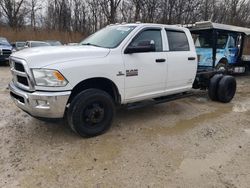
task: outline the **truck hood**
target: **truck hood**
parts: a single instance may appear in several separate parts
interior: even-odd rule
[[[8,45],[1,45],[0,43],[0,49],[12,50],[12,46]]]
[[[14,53],[11,57],[13,57],[25,60],[30,68],[39,68],[62,62],[69,62],[75,60],[87,59],[100,58],[104,57],[108,55],[110,51],[110,49],[91,46],[63,46],[57,47],[59,46],[55,46],[53,47],[40,47],[24,49],[20,51]]]

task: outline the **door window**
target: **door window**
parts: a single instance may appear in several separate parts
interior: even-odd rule
[[[225,49],[225,48],[227,44],[228,39],[228,35],[218,35],[216,47],[219,49]]]
[[[190,50],[189,43],[187,37],[185,33],[181,31],[178,31],[166,30],[169,44],[169,50],[172,51],[188,51]]]
[[[156,52],[161,52],[163,51],[162,42],[161,30],[159,29],[151,29],[143,31],[136,36],[130,45],[131,46],[135,47],[142,46],[148,43],[149,42],[153,42],[155,44]]]
[[[236,48],[237,47],[235,38],[232,36],[231,37],[230,35],[229,40],[228,48]]]

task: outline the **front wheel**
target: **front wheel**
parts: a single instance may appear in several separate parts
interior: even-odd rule
[[[102,134],[109,129],[112,123],[115,112],[115,107],[114,102],[112,98],[109,94],[104,91],[97,89],[89,89],[80,93],[75,97],[71,103],[67,113],[68,117],[68,122],[72,129],[76,132],[83,137],[91,137],[96,136]]]

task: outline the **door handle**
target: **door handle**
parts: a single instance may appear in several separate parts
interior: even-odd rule
[[[197,59],[194,57],[188,57],[189,62],[190,61],[195,60]]]
[[[162,63],[166,62],[166,59],[156,59],[156,63]]]

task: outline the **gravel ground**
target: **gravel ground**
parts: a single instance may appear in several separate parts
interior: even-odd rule
[[[62,122],[54,123],[46,123],[35,119],[18,109],[12,102],[6,88],[11,78],[9,67],[0,66],[0,175],[0,187],[9,188],[22,187],[26,188],[47,187],[59,187],[63,188],[74,187],[172,187],[198,188],[202,187],[249,188],[250,184],[250,76],[243,76],[237,77],[238,89],[235,99],[230,104],[222,104],[210,101],[205,92],[197,92],[195,96],[164,104],[131,111],[120,110],[111,129],[104,135],[95,138],[85,139],[78,137]]]

